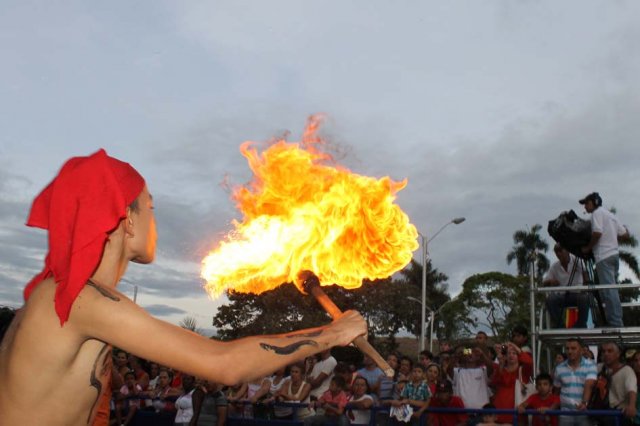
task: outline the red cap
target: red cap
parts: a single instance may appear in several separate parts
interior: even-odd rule
[[[88,157],[74,157],[67,161],[54,179],[34,200],[28,220],[27,225],[48,230],[49,251],[46,257],[44,269],[30,281],[23,292],[26,301],[36,285],[48,277],[53,276],[57,284],[55,296],[55,309],[62,325],[67,321],[73,302],[99,264],[108,235],[126,215],[126,209],[139,195],[145,184],[144,179],[132,166],[107,155],[105,150],[101,149]]]

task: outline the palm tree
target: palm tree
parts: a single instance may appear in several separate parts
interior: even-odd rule
[[[640,271],[639,262],[637,258],[631,251],[619,249],[619,257],[621,262],[625,263],[638,279],[640,279]],[[621,239],[620,238],[618,242],[620,247],[631,248],[636,248],[638,245],[638,240],[634,235],[630,234],[629,238]],[[616,214],[616,210],[614,206],[609,209],[611,213]]]
[[[506,258],[508,264],[512,264],[512,261],[516,260],[518,275],[524,276],[529,275],[531,261],[535,253],[537,253],[536,265],[537,279],[540,280],[543,275],[549,268],[549,261],[545,254],[548,249],[548,245],[546,241],[542,239],[539,232],[543,227],[539,224],[535,224],[528,230],[517,230],[513,235],[514,245]]]
[[[186,316],[180,321],[179,326],[185,329],[202,335],[202,330],[197,326],[197,322],[195,318],[190,316]]]
[[[448,293],[448,276],[432,266],[431,258],[427,260],[426,283],[426,292],[425,296],[426,302],[426,307],[431,311],[435,311],[441,306],[452,299]],[[413,297],[417,298],[421,297],[422,281],[422,265],[413,258],[410,263],[403,269],[399,272],[402,276],[401,282],[411,287],[411,292]],[[410,331],[417,335],[420,335],[420,324],[419,309],[410,309],[410,311],[416,313],[412,321],[413,327],[409,327]],[[437,335],[439,335],[439,327],[441,320],[437,315],[434,324],[434,329]]]

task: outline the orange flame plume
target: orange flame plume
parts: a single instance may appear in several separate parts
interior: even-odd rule
[[[337,284],[350,289],[360,287],[363,279],[375,279],[386,278],[410,262],[413,251],[418,248],[416,228],[409,222],[409,218],[394,202],[397,193],[406,186],[407,181],[395,182],[388,177],[379,179],[355,174],[344,168],[330,165],[331,157],[320,150],[323,142],[316,133],[320,122],[319,116],[312,116],[309,120],[301,143],[290,143],[280,139],[260,154],[251,141],[243,143],[240,148],[255,176],[250,183],[234,190],[233,197],[243,215],[242,222],[234,221],[235,230],[203,260],[201,275],[206,281],[206,289],[212,297],[216,297],[226,290],[258,294],[275,288],[284,283],[295,282],[297,274],[304,270],[313,270],[323,285]]]

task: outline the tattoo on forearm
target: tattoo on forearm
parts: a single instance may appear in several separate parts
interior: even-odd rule
[[[87,285],[88,285],[96,289],[101,295],[110,299],[114,301],[119,302],[120,298],[110,292],[101,286],[97,285],[96,283],[91,280],[88,280]]]
[[[90,411],[87,420],[87,425],[91,421],[91,416],[95,409],[100,397],[102,393],[102,383],[96,375],[98,364],[102,356],[104,356],[101,370],[100,371],[100,376],[104,376],[105,372],[107,368],[107,360],[109,359],[109,355],[105,356],[105,353],[109,350],[110,346],[105,344],[100,351],[95,359],[90,378],[90,386],[96,388],[97,392],[96,399]]]
[[[301,340],[301,341],[282,347],[277,346],[265,343],[260,343],[261,348],[265,350],[272,351],[279,355],[286,355],[291,354],[299,350],[303,346],[309,345],[310,346],[318,346],[317,342],[313,340]]]
[[[302,333],[297,333],[299,334],[293,333],[285,336],[286,338],[305,337],[316,337],[322,334],[322,330],[317,330],[317,331]]]

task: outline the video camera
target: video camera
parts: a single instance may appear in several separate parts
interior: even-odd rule
[[[561,213],[556,219],[549,221],[547,229],[549,234],[554,240],[571,253],[576,256],[587,260],[594,258],[592,253],[586,254],[582,252],[581,248],[589,244],[591,237],[591,225],[590,221],[579,218],[573,210],[569,210]]]

